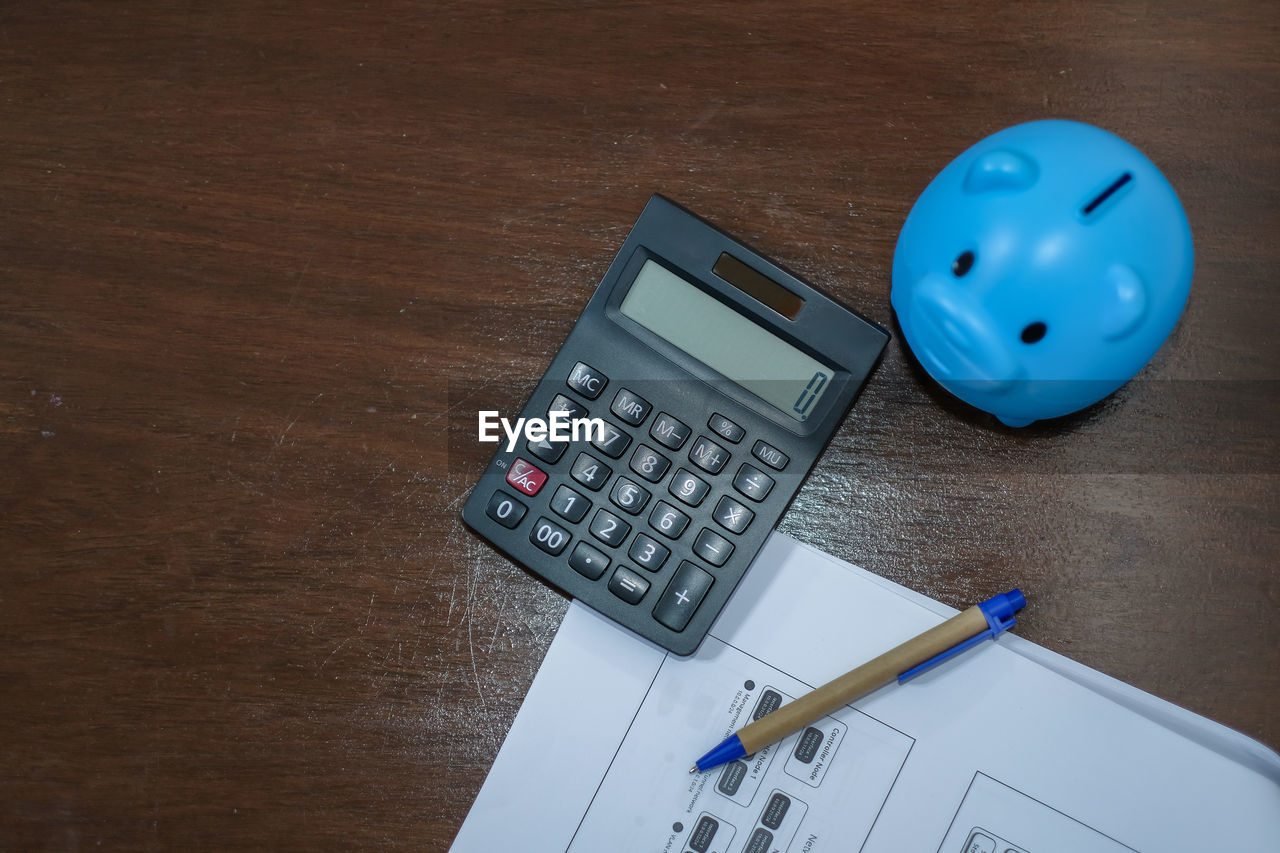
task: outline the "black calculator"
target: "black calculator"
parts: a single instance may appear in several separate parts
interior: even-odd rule
[[[582,602],[677,655],[695,651],[865,383],[890,337],[885,330],[842,307],[778,266],[679,206],[655,194],[645,209],[519,417],[573,423],[574,431],[533,432],[508,452],[505,438],[462,510],[467,524],[514,560]]]

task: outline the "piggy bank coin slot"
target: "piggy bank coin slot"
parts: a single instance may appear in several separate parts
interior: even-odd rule
[[[1134,176],[1129,172],[1125,172],[1111,183],[1084,206],[1081,212],[1086,219],[1093,215],[1104,203],[1132,181]]]

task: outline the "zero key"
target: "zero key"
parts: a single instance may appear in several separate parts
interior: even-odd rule
[[[652,613],[655,620],[674,631],[681,631],[685,628],[708,591],[711,587],[714,579],[710,574],[689,561],[682,561]]]

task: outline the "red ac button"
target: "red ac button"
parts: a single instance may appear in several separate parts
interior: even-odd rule
[[[506,476],[507,483],[529,496],[535,496],[545,483],[547,479],[547,474],[527,461],[521,458],[516,458],[512,464]]]

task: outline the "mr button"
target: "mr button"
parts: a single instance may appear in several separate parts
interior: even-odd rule
[[[679,567],[653,611],[654,619],[674,631],[681,631],[685,628],[713,583],[712,576],[689,561],[683,561]]]

